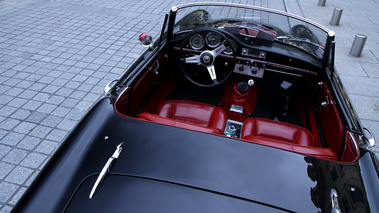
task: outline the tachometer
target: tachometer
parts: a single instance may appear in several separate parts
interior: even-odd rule
[[[223,53],[229,55],[231,55],[233,53],[233,49],[235,52],[236,48],[236,44],[233,40],[229,39],[228,41],[229,41],[230,46],[227,46]]]
[[[221,41],[221,37],[217,33],[211,32],[207,34],[205,40],[206,43],[209,47],[214,48],[220,45]]]
[[[197,49],[195,50],[201,49],[204,45],[204,39],[201,35],[197,34],[195,34],[195,35],[191,37],[190,41],[190,45],[192,49]]]

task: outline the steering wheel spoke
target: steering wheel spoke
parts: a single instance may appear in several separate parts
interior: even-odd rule
[[[226,50],[226,48],[224,44],[225,43],[222,44],[218,47],[213,50],[212,51],[213,54],[215,58],[216,57],[221,53]]]
[[[200,57],[199,55],[195,55],[190,57],[184,58],[184,62],[187,63],[193,63],[197,64],[200,63]]]
[[[215,80],[217,81],[216,71],[215,70],[214,65],[210,65],[212,66],[208,66],[207,69],[209,74],[212,81],[216,81]]]

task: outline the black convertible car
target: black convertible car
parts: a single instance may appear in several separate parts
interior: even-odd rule
[[[378,160],[370,150],[375,141],[370,131],[362,127],[350,103],[334,67],[335,37],[333,32],[314,22],[292,14],[270,9],[246,5],[223,3],[194,3],[173,7],[166,16],[159,40],[153,43],[150,34],[142,34],[139,39],[148,49],[121,78],[107,85],[107,95],[98,102],[77,126],[39,175],[15,207],[13,212],[295,212],[379,212],[379,171]]]

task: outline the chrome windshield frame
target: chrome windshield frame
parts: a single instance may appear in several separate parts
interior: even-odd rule
[[[178,6],[174,6],[172,7],[171,12],[175,13],[178,11],[177,10],[189,7],[200,6],[225,6],[230,7],[243,8],[261,11],[285,16],[305,22],[314,26],[322,30],[326,33],[329,34],[330,30],[324,26],[316,22],[298,15],[274,9],[262,7],[251,5],[247,5],[234,3],[216,2],[194,2],[196,3],[191,3],[183,4]]]

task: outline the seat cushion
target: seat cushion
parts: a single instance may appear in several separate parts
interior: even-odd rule
[[[212,128],[216,128],[223,132],[226,124],[226,114],[221,108],[206,104],[202,103],[186,101],[167,101],[162,103],[158,110],[157,115],[167,118],[171,119],[178,122],[190,124],[203,127]]]
[[[256,142],[261,141],[266,143],[273,142],[278,142],[282,143],[298,145],[303,146],[314,146],[314,140],[312,134],[307,130],[301,127],[281,122],[267,119],[261,119],[248,119],[244,122],[241,133],[241,138],[245,139],[249,138],[251,140],[256,140]]]

